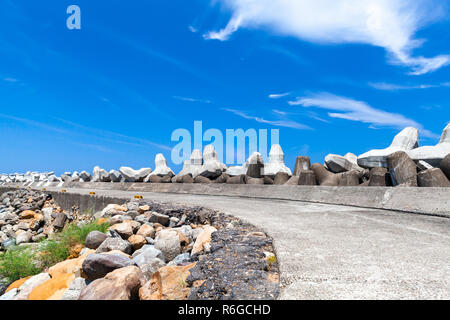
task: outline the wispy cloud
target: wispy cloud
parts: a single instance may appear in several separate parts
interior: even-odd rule
[[[409,85],[402,85],[389,83],[381,82],[371,82],[370,81],[369,86],[379,90],[390,91],[410,90],[419,89],[426,89],[444,87],[450,87],[450,83],[432,84]]]
[[[412,55],[413,49],[423,46],[424,40],[415,39],[416,32],[423,27],[442,18],[446,15],[446,1],[434,0],[411,1],[407,0],[366,0],[362,1],[346,0],[318,0],[314,1],[306,0],[289,1],[285,0],[219,0],[228,9],[232,12],[232,17],[224,28],[218,31],[210,31],[204,35],[204,39],[228,40],[232,34],[240,28],[261,28],[270,29],[278,34],[297,37],[302,40],[323,44],[362,43],[385,48],[389,56],[389,63],[410,67],[410,74],[419,75],[432,72],[450,63],[450,55],[443,54],[432,58]]]
[[[323,109],[335,111],[336,112],[329,112],[328,117],[368,123],[374,126],[385,126],[399,128],[403,129],[405,127],[412,126],[418,128],[424,136],[432,138],[437,138],[440,136],[428,130],[424,129],[421,124],[398,113],[392,113],[382,110],[374,108],[362,101],[358,101],[350,98],[338,96],[328,93],[319,93],[306,97],[301,97],[294,101],[290,101],[289,104],[293,106],[298,105],[305,107],[315,107]]]
[[[270,94],[268,97],[271,99],[277,99],[288,96],[292,93],[289,92],[288,93],[274,94]]]
[[[301,130],[313,130],[312,128],[306,125],[290,120],[287,119],[283,120],[267,120],[263,118],[249,115],[239,110],[227,108],[223,108],[224,111],[230,112],[240,117],[247,119],[257,121],[255,122],[267,124],[275,126],[284,127]]]
[[[7,77],[3,79],[3,81],[11,83],[17,83],[19,80],[15,78]]]
[[[196,102],[209,104],[212,102],[209,100],[203,99],[191,98],[189,97],[173,96],[173,98],[178,100],[190,102]]]

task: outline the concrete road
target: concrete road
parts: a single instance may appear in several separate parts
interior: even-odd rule
[[[352,207],[306,203],[297,201],[252,199],[220,196],[184,195],[144,192],[140,194],[149,200],[168,201],[182,204],[206,206],[241,218],[264,229],[273,239],[280,265],[282,289],[281,299],[450,299],[450,219],[374,209],[365,209]],[[112,197],[131,198],[136,192],[118,191],[110,190],[106,191],[96,190],[97,195],[106,195]],[[73,189],[66,192],[89,193],[82,189]]]

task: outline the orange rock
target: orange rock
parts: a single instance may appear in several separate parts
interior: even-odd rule
[[[78,245],[72,246],[69,250],[69,255],[68,259],[71,259],[78,258],[81,251],[83,250],[84,246],[80,244],[76,244]]]
[[[98,225],[99,225],[103,224],[108,223],[108,219],[106,218],[99,218],[96,223]]]
[[[123,268],[117,269],[109,273],[103,278],[95,280],[82,290],[80,295],[79,300],[125,300],[136,299],[138,296],[139,290],[146,279],[139,267],[133,266],[129,266]]]
[[[137,233],[136,234],[145,237],[143,238],[149,237],[153,238],[155,235],[155,231],[153,227],[149,225],[142,225],[139,229]]]
[[[47,281],[37,287],[30,293],[29,300],[59,300],[67,289],[71,283],[75,278],[74,274],[65,273],[63,274],[59,274]]]
[[[31,210],[24,210],[26,211],[22,211],[19,216],[19,219],[33,219],[35,216],[35,212]]]
[[[19,288],[24,282],[30,278],[32,277],[30,276],[28,277],[17,280],[11,284],[9,286],[6,290],[5,293],[6,293],[11,290],[15,288]]]
[[[147,243],[145,238],[143,236],[139,235],[133,235],[129,237],[128,240],[132,246],[134,250],[137,250],[141,248]]]
[[[75,259],[71,259],[63,261],[49,268],[48,272],[52,278],[59,276],[57,275],[66,274],[74,274],[78,273],[81,269],[82,268],[82,264],[87,256],[90,254],[95,253],[95,250],[90,250],[81,256]]]
[[[190,290],[187,286],[186,280],[190,273],[190,271],[197,263],[193,263],[186,266],[168,266],[160,268],[153,276],[152,280],[148,281],[139,291],[139,296],[141,300],[182,300],[187,298]]]

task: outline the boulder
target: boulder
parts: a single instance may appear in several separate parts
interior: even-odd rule
[[[387,157],[387,164],[392,181],[393,186],[402,185],[402,186],[417,187],[417,168],[413,160],[409,157],[407,153],[403,151],[399,151],[391,154]]]
[[[419,171],[424,171],[430,169],[431,169],[435,168],[426,162],[422,160],[420,160],[416,162],[417,167]]]
[[[79,300],[137,300],[139,296],[139,290],[146,280],[142,272],[137,266],[130,266],[118,269],[107,274],[104,278],[95,280],[82,290],[80,294]]]
[[[161,268],[153,274],[152,280],[147,282],[139,291],[139,296],[141,300],[184,300],[188,297],[190,290],[187,286],[186,278],[190,275],[190,271],[197,263],[193,263],[186,266],[166,266]]]
[[[190,158],[190,162],[186,169],[186,171],[184,171],[184,169],[179,173],[181,177],[182,176],[188,174],[189,174],[194,178],[201,174],[202,172],[203,157],[201,151],[197,149],[194,149],[192,153]]]
[[[85,240],[85,247],[92,249],[97,249],[103,242],[107,237],[107,235],[99,231],[91,231],[87,236]]]
[[[139,266],[145,277],[147,281],[151,280],[153,276],[153,274],[166,265],[164,261],[158,258],[153,258],[148,264],[144,264],[140,266]]]
[[[128,238],[128,242],[132,245],[133,249],[133,250],[137,250],[141,248],[147,243],[145,237],[144,237],[140,235],[133,235]]]
[[[174,178],[177,183],[182,183],[181,178],[185,175],[190,175],[192,178],[192,175],[190,170],[191,164],[191,160],[189,159],[190,160],[185,160],[183,166],[182,170],[177,174]]]
[[[117,250],[123,252],[127,254],[131,254],[132,252],[132,248],[131,244],[127,241],[120,238],[108,238],[97,248],[96,252],[99,253],[110,252],[108,251]]]
[[[284,172],[278,172],[275,176],[274,180],[274,184],[277,185],[281,185],[286,183],[290,179],[290,175],[288,173]]]
[[[287,175],[292,175],[292,173],[290,169],[284,164],[284,154],[280,145],[278,144],[273,144],[269,153],[269,162],[264,165],[264,175],[266,176],[273,177],[279,172],[283,172],[289,174]]]
[[[447,177],[449,180],[450,178],[450,154],[449,154],[442,160],[440,164],[440,168]]]
[[[146,265],[151,264],[154,259],[160,259],[161,261],[165,261],[165,257],[161,250],[156,249],[154,245],[144,245],[144,246],[133,254],[133,262],[140,267],[144,265]]]
[[[35,288],[42,284],[50,279],[51,279],[49,274],[47,273],[42,273],[37,275],[33,276],[26,281],[24,283],[18,290],[19,291],[17,295],[16,296],[15,295],[13,300],[28,300],[31,293]]]
[[[419,133],[417,129],[412,127],[407,127],[394,137],[392,144],[387,148],[379,150],[372,150],[363,154],[358,157],[357,163],[360,167],[365,168],[383,167],[387,168],[387,156],[396,152],[401,151],[406,151],[411,150],[418,147],[419,143],[418,141]]]
[[[211,238],[212,233],[216,232],[217,230],[216,228],[207,225],[203,227],[201,232],[197,237],[193,246],[191,254],[192,255],[198,254],[204,251],[206,245],[209,245]]]
[[[116,224],[111,227],[111,229],[112,229],[118,233],[122,238],[126,240],[127,239],[131,236],[133,235],[133,231],[132,226],[128,223],[123,222],[123,223]]]
[[[418,185],[420,187],[450,187],[450,181],[442,171],[441,169],[437,168],[432,168],[434,169],[430,169],[423,171],[422,171],[417,175]]]
[[[370,170],[369,177],[369,181],[368,186],[387,186],[387,182],[386,184],[388,172],[386,168],[380,167],[375,167]]]
[[[62,296],[67,289],[71,283],[75,278],[74,274],[65,273],[63,274],[59,274],[55,276],[38,286],[31,292],[29,296],[29,300],[60,300]]]
[[[324,166],[318,163],[314,163],[311,167],[311,168],[315,175],[317,181],[320,186],[338,186],[339,184],[340,174],[335,174],[326,170]]]
[[[310,170],[301,170],[299,173],[298,185],[317,185],[316,178],[314,171]]]
[[[273,185],[274,183],[273,179],[267,176],[264,176],[263,179],[265,185]]]
[[[441,162],[446,156],[450,154],[450,122],[443,131],[440,142],[434,146],[424,146],[407,152],[410,158],[416,161],[422,160],[426,162],[434,167],[439,167]]]
[[[64,293],[61,298],[61,300],[69,300],[71,301],[78,300],[80,296],[81,292],[87,285],[86,281],[84,278],[78,277],[73,280],[66,291]]]
[[[27,243],[31,241],[32,237],[32,234],[30,232],[26,231],[19,233],[16,238],[16,244],[19,245],[23,243]]]
[[[260,153],[256,152],[254,152],[249,158],[246,163],[247,169],[245,173],[248,177],[255,178],[261,178],[263,177],[264,169],[264,161]]]
[[[360,171],[364,171],[357,163],[357,156],[351,153],[348,153],[344,156],[337,155],[333,154],[330,154],[325,157],[325,163],[328,169],[334,173],[340,173],[349,171],[353,170]]]
[[[144,237],[145,238],[149,237],[154,238],[155,234],[155,230],[153,226],[145,224],[139,228],[139,229],[136,234]]]
[[[301,171],[303,171],[310,170],[311,162],[310,163],[310,158],[306,156],[298,156],[296,159],[296,161],[294,169],[293,176],[299,176]]]
[[[200,175],[209,179],[214,179],[218,177],[227,169],[226,165],[220,162],[217,158],[217,153],[214,148],[215,147],[211,144],[204,147],[203,158],[203,164],[200,171]]]
[[[57,228],[58,229],[63,229],[67,220],[67,216],[63,213],[59,212],[61,213],[56,213],[56,216],[53,222],[53,227]]]
[[[114,270],[134,265],[134,262],[130,259],[122,255],[116,254],[91,254],[87,256],[82,265],[83,273],[90,282],[97,279],[102,278]]]
[[[170,220],[170,217],[167,215],[156,212],[152,212],[149,218],[149,222],[158,223],[159,223],[164,226],[168,225]]]
[[[160,250],[163,254],[166,260],[166,261],[170,261],[180,254],[181,250],[180,239],[177,232],[169,229],[165,230],[161,230],[155,239],[155,249]]]
[[[167,166],[167,162],[163,154],[160,153],[155,156],[155,170],[149,175],[154,176],[161,176],[159,177],[168,176],[173,177],[174,175],[173,171]]]
[[[137,170],[135,170],[129,167],[121,167],[119,170],[126,182],[143,182],[146,177],[151,174],[152,170],[151,168],[144,168]]]
[[[214,180],[211,181],[211,183],[226,183],[226,181],[230,176],[228,174],[224,173],[222,173],[219,177]]]

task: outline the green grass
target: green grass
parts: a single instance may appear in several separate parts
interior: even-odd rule
[[[40,273],[43,270],[65,260],[69,257],[70,248],[79,244],[84,245],[87,235],[92,231],[99,231],[105,233],[110,224],[98,224],[94,221],[83,225],[69,224],[59,233],[55,234],[53,239],[46,239],[39,243],[39,253],[28,248],[16,246],[12,248],[0,255],[0,275],[6,278],[11,282],[22,278]]]
[[[43,268],[39,266],[36,262],[36,252],[30,248],[24,247],[13,247],[0,255],[0,274],[7,279],[10,283],[22,278],[38,274],[42,272]]]

